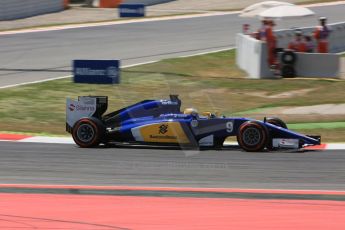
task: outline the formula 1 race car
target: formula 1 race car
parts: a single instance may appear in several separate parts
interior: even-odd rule
[[[230,136],[236,136],[239,146],[246,151],[259,151],[286,148],[298,149],[307,146],[320,144],[320,136],[310,136],[304,135],[288,130],[286,124],[281,120],[277,118],[266,118],[262,121],[247,118],[243,118],[219,116],[208,112],[200,114],[193,108],[188,108],[181,112],[181,101],[177,95],[170,95],[170,100],[145,100],[135,104],[113,112],[103,115],[107,109],[108,105],[108,98],[105,96],[81,96],[77,100],[67,99],[66,106],[66,130],[71,133],[74,140],[77,145],[84,148],[94,147],[100,144],[114,144],[118,143],[137,144],[160,145],[176,145],[189,147],[199,147],[206,146],[217,149],[222,147],[226,138]]]

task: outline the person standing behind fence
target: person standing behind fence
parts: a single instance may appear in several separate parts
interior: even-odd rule
[[[288,49],[292,50],[296,52],[306,52],[307,50],[306,43],[302,35],[302,31],[298,29],[296,30],[295,31],[295,36],[294,40],[289,43],[288,48]]]
[[[312,41],[312,36],[308,35],[304,36],[304,37],[306,45],[306,52],[311,53],[315,52],[314,51],[315,46],[313,40]]]
[[[317,26],[314,32],[314,38],[316,39],[317,43],[317,51],[320,53],[328,53],[328,46],[329,44],[328,39],[331,32],[330,28],[326,25],[327,19],[326,17],[320,17],[320,26]]]
[[[271,20],[267,22],[266,37],[267,46],[268,50],[268,62],[270,65],[271,66],[275,65],[277,61],[276,60],[276,51],[275,53],[276,45],[276,37],[273,31],[273,28],[275,25],[274,21]]]
[[[257,35],[256,37],[258,40],[265,41],[267,40],[267,35],[266,33],[268,25],[268,21],[266,20],[262,20],[262,24],[258,31],[257,30]]]
[[[268,64],[269,62],[270,67],[276,64],[276,56],[275,52],[276,46],[276,38],[273,31],[273,26],[274,28],[275,24],[272,20],[264,20],[266,19],[262,20],[262,25],[261,27],[256,34],[256,39],[266,42],[267,46]]]

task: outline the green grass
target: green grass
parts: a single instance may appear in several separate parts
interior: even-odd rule
[[[295,131],[306,134],[313,135],[321,135],[322,141],[323,143],[336,142],[345,142],[345,122],[323,122],[321,123],[302,123],[288,124],[288,128]]]
[[[42,133],[32,132],[22,132],[10,131],[2,130],[1,132],[0,130],[0,134],[16,134],[32,136],[36,136],[53,137],[68,137],[71,136],[67,133],[61,134],[56,134],[41,132]]]
[[[345,141],[345,128],[338,128],[334,129],[291,129],[300,133],[301,133],[309,135],[321,135],[321,142],[324,143],[328,143],[337,142],[344,143]]]
[[[259,80],[245,79],[245,73],[238,69],[235,64],[235,50],[227,51],[192,57],[170,59],[150,64],[130,68],[122,70],[122,81],[120,85],[104,85],[76,84],[70,79],[64,79],[0,90],[0,130],[7,130],[11,131],[58,134],[65,134],[65,103],[66,97],[75,98],[80,95],[108,95],[110,100],[109,109],[115,110],[144,99],[167,98],[169,94],[179,94],[183,102],[183,107],[194,107],[202,111],[218,111],[223,114],[228,115],[244,114],[243,111],[259,111],[265,108],[280,106],[299,106],[332,103],[345,103],[345,81],[305,79]],[[288,123],[326,121],[344,121],[344,116],[329,116],[297,117],[289,116],[284,118]],[[287,97],[278,95],[287,92],[291,94]],[[299,93],[299,90],[311,89],[307,92]]]
[[[288,127],[291,129],[299,130],[304,129],[304,130],[315,129],[345,129],[345,122],[322,122],[320,123],[302,123],[288,124]]]

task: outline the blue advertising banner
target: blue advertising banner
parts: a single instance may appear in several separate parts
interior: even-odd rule
[[[120,83],[120,60],[74,60],[73,63],[74,83],[82,83],[103,84],[116,84]]]
[[[119,16],[122,17],[144,17],[145,15],[145,5],[143,4],[120,4],[118,8],[119,12]]]

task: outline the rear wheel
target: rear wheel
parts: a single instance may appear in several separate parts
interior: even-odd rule
[[[77,145],[83,148],[89,148],[98,146],[102,140],[102,139],[104,135],[104,128],[102,124],[99,120],[92,118],[82,118],[84,119],[80,119],[74,126],[73,129],[72,136],[74,140]]]
[[[254,121],[248,121],[250,122],[243,123],[240,127],[237,137],[238,142],[241,148],[249,152],[256,152],[264,150],[266,146],[269,139],[268,136],[268,132],[265,126],[264,126],[258,122]]]

